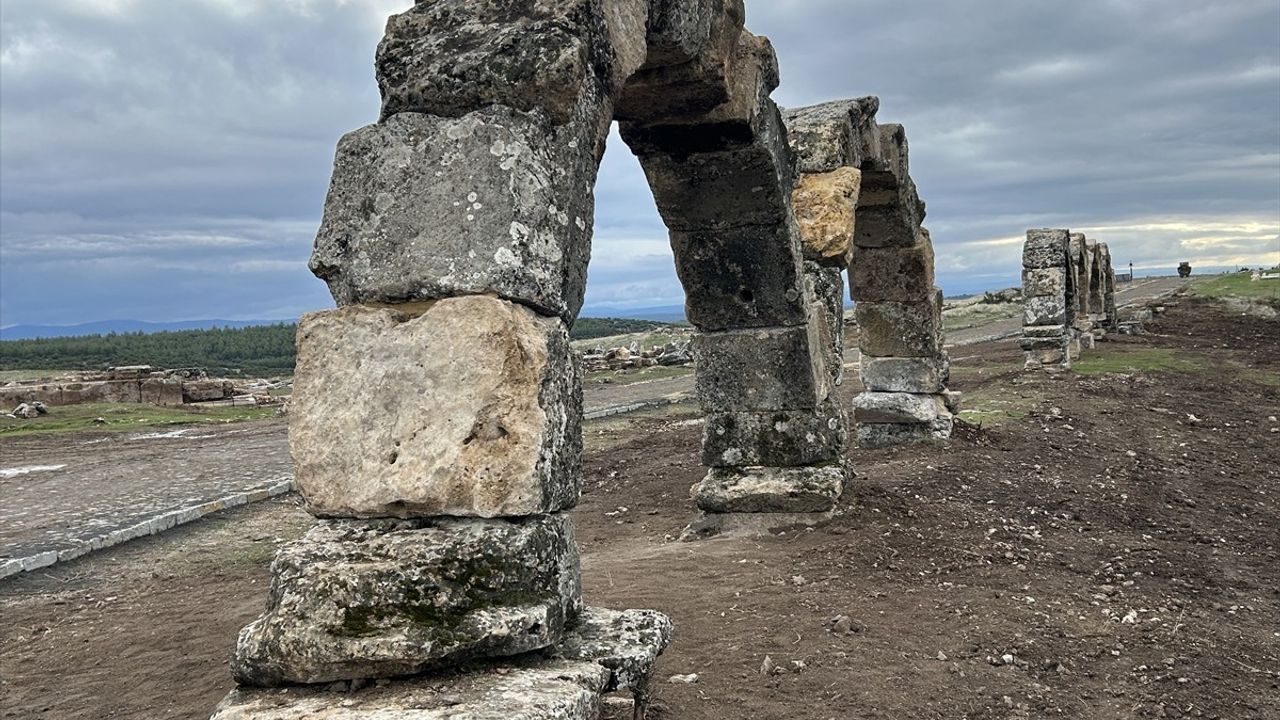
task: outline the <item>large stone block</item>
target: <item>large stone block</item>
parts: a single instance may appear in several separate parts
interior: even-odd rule
[[[1023,267],[1028,269],[1067,268],[1068,260],[1069,230],[1044,229],[1027,230],[1027,237],[1023,250]]]
[[[944,391],[950,364],[942,358],[916,357],[876,357],[864,355],[861,361],[861,373],[863,385],[868,391],[936,394]]]
[[[706,512],[721,513],[824,512],[832,509],[843,492],[845,473],[843,465],[833,464],[819,467],[778,468],[774,467],[712,468],[702,482],[694,488],[694,493],[698,508]]]
[[[880,156],[880,134],[874,119],[879,107],[879,98],[869,96],[852,100],[840,100],[807,107],[785,109],[784,114],[790,142],[796,155],[799,170],[804,173],[825,173],[844,167],[860,168],[864,162]]]
[[[1033,325],[1065,325],[1068,319],[1067,305],[1062,297],[1054,297],[1042,296],[1024,298],[1023,324],[1028,326]]]
[[[584,93],[599,95],[611,93],[644,62],[648,7],[644,0],[533,0],[517,3],[462,0],[437,0],[416,3],[412,9],[390,17],[376,59],[377,78],[383,97],[382,118],[403,112],[419,112],[456,117],[489,105],[503,105],[524,111],[542,110],[558,123],[568,123]]]
[[[678,275],[685,290],[687,315],[690,322],[701,330],[712,331],[731,328],[797,325],[805,322],[806,312],[801,273],[801,263],[791,222],[783,222],[773,225],[751,225],[693,232],[671,231],[670,236]]]
[[[921,302],[860,302],[855,305],[855,314],[859,330],[859,344],[864,357],[868,355],[880,357],[940,357],[943,349],[943,341],[940,297],[936,295],[932,300]]]
[[[703,409],[707,412],[802,410],[817,409],[829,394],[828,378],[819,347],[809,327],[794,327],[703,333],[695,336],[691,344],[697,370],[696,386]]]
[[[1066,273],[1064,268],[1039,268],[1037,269],[1024,269],[1022,273],[1023,295],[1028,298],[1033,297],[1056,297],[1065,299],[1066,287]]]
[[[843,384],[844,356],[844,286],[841,268],[822,265],[810,260],[804,260],[804,269],[807,291],[812,300],[805,300],[811,303],[810,321],[816,324],[820,340],[819,347],[824,349],[829,376],[834,387]]]
[[[927,236],[922,234],[916,244],[910,247],[856,248],[850,268],[851,297],[856,301],[883,302],[887,301],[908,302],[928,300],[937,292],[933,285],[934,273],[934,255],[932,245]]]
[[[954,422],[953,418],[949,416],[930,423],[858,423],[857,428],[857,442],[860,447],[868,449],[876,449],[915,444],[936,440],[949,438],[952,433]]]
[[[845,266],[849,265],[852,255],[855,215],[861,181],[861,172],[854,167],[844,167],[830,172],[805,174],[800,176],[792,195],[792,205],[800,232],[802,247],[806,259]]]
[[[830,401],[817,410],[806,410],[763,412],[716,412],[706,415],[703,434],[702,463],[709,467],[773,466],[778,467],[810,465],[834,461],[840,457],[847,442],[847,426],[838,402]]]
[[[478,658],[516,655],[556,644],[581,610],[579,561],[571,520],[562,514],[511,521],[467,519],[344,521],[321,522],[301,539],[283,547],[272,565],[273,578],[265,614],[241,632],[232,663],[232,672],[240,684],[260,686],[402,676]]]
[[[297,366],[290,415],[290,441],[296,480],[311,511],[322,516],[388,517],[463,516],[521,516],[568,508],[576,503],[580,488],[581,387],[564,325],[558,319],[542,317],[524,307],[486,296],[466,296],[415,307],[352,307],[304,316],[299,325]]]
[[[933,395],[917,394],[902,392],[864,392],[854,398],[854,415],[857,423],[928,424],[942,418],[950,417],[950,412],[946,409],[945,398],[939,394]]]
[[[570,128],[554,127],[534,116],[503,107],[491,107],[455,119],[407,112],[348,134],[339,144],[328,199],[310,264],[312,271],[327,282],[338,305],[368,302],[402,302],[490,292],[569,319],[577,315],[584,291],[594,210],[592,193],[597,157],[589,139]]]
[[[729,99],[745,15],[743,0],[651,0],[648,41],[649,55],[643,68],[632,76],[622,89],[615,112],[618,119],[646,121],[679,116],[689,116],[709,112]]]

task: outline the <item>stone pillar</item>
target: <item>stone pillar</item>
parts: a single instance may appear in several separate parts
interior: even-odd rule
[[[716,534],[746,524],[763,530],[769,523],[810,522],[833,508],[843,491],[845,473],[841,458],[846,429],[831,391],[836,371],[828,366],[833,342],[831,316],[813,295],[819,288],[807,282],[791,200],[794,179],[790,151],[780,113],[769,95],[779,82],[776,58],[769,42],[742,29],[741,2],[727,1],[733,12],[716,17],[692,63],[726,70],[691,81],[685,70],[661,65],[643,68],[626,88],[618,110],[622,136],[641,162],[670,236],[678,274],[686,291],[688,320],[699,330],[693,341],[697,390],[706,418],[702,457],[709,473],[693,492],[703,516],[690,527],[690,536]],[[676,46],[677,4],[661,3],[660,19],[650,25],[650,46]],[[747,524],[743,513],[756,516]]]
[[[670,621],[653,612],[584,609],[571,509],[578,501],[581,483],[581,379],[567,332],[582,303],[593,220],[592,188],[619,87],[644,60],[648,4],[567,0],[519,17],[491,3],[437,0],[392,17],[378,51],[377,72],[383,100],[380,121],[342,138],[310,268],[327,283],[339,308],[302,318],[289,434],[297,484],[317,526],[277,555],[265,614],[241,632],[231,666],[240,688],[221,704],[215,718],[323,716],[327,706],[378,717],[443,692],[455,696],[458,716],[542,717],[539,702],[581,708],[565,718],[589,718],[602,692],[629,686],[641,715],[648,676],[670,633]],[[534,652],[546,654],[497,674],[482,672],[422,680],[418,675]],[[303,686],[341,682],[355,686],[392,677],[399,680],[354,700]]]
[[[878,126],[874,119],[880,103],[876,98],[863,98],[789,110],[785,118],[803,175],[795,199],[807,250],[817,263],[826,258],[847,263],[859,329],[863,392],[854,401],[859,445],[879,447],[950,436],[955,396],[945,391],[949,365],[943,346],[940,292],[934,287],[933,250],[928,231],[919,226],[925,211],[909,175],[908,148],[904,131],[897,125]],[[850,197],[854,214],[842,215]],[[855,190],[841,192],[842,184]]]
[[[1041,229],[1028,231],[1023,253],[1023,288],[1024,304],[1023,333],[1019,344],[1026,354],[1027,368],[1071,367],[1072,322],[1076,315],[1075,276],[1069,256],[1070,234],[1068,230]]]
[[[1103,287],[1102,308],[1105,317],[1103,324],[1105,330],[1113,331],[1118,329],[1118,316],[1115,298],[1115,274],[1108,245],[1101,242],[1098,247]]]

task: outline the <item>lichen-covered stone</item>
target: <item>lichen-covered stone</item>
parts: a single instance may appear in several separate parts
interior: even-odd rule
[[[242,631],[231,663],[237,682],[257,686],[403,676],[475,658],[510,656],[547,647],[557,642],[581,610],[579,561],[571,520],[561,514],[513,521],[466,519],[343,521],[322,521],[301,539],[282,548],[275,559],[266,613]]]
[[[1027,326],[1034,325],[1064,325],[1068,319],[1068,306],[1062,297],[1041,296],[1024,298],[1023,309],[1023,324]]]
[[[855,215],[861,181],[861,172],[854,167],[844,167],[825,173],[809,173],[800,176],[792,195],[792,205],[799,228],[803,251],[807,259],[847,266],[852,256]]]
[[[870,96],[851,100],[840,100],[812,106],[786,109],[784,115],[790,142],[797,158],[799,170],[804,173],[825,173],[844,167],[860,168],[864,162],[880,156],[880,134],[874,119],[879,107],[879,98]]]
[[[394,682],[349,693],[306,687],[274,689],[234,689],[216,708],[211,720],[598,720],[602,695],[611,671],[596,662],[557,660],[507,668],[504,672],[473,672],[443,677],[431,676]]]
[[[1064,268],[1040,268],[1022,270],[1023,297],[1060,297],[1065,298],[1066,286],[1066,272]]]
[[[939,394],[930,395],[901,392],[864,392],[854,398],[854,410],[855,420],[859,423],[925,424],[951,416],[945,405],[945,399]]]
[[[377,54],[376,71],[383,98],[382,118],[403,112],[421,112],[456,117],[488,105],[503,105],[523,111],[541,110],[560,123],[568,122],[583,94],[610,94],[644,61],[647,5],[643,0],[523,0],[515,6],[508,2],[476,2],[472,0],[432,0],[390,17]]]
[[[717,412],[706,415],[703,432],[702,463],[709,467],[773,466],[778,467],[811,465],[834,461],[840,457],[847,442],[847,426],[838,403],[830,401],[817,410],[761,412]]]
[[[856,248],[850,268],[850,281],[851,297],[856,301],[879,302],[915,302],[928,300],[937,292],[933,285],[934,273],[934,255],[932,245],[927,236],[922,233],[916,243],[909,247]]]
[[[416,306],[378,307],[356,306],[304,316],[299,324],[298,357],[290,416],[290,444],[296,480],[311,512],[324,516],[384,517],[469,516],[521,516],[568,508],[576,503],[580,489],[580,381],[563,322],[493,297],[467,296]]]
[[[702,333],[694,337],[691,346],[697,367],[696,387],[703,409],[707,412],[801,410],[817,409],[829,394],[828,376],[813,328],[793,327]]]
[[[1027,230],[1027,237],[1023,250],[1023,268],[1030,269],[1066,268],[1068,263],[1067,255],[1070,235],[1069,230],[1047,229]]]
[[[944,390],[949,368],[946,360],[941,358],[917,357],[908,358],[888,357],[876,357],[864,355],[861,360],[861,374],[864,387],[869,391],[932,394],[940,393]]]
[[[824,512],[832,509],[843,492],[845,473],[844,467],[838,463],[819,467],[767,467],[711,468],[706,476],[693,491],[698,508],[706,512],[723,513]]]
[[[603,688],[607,693],[628,688],[642,697],[646,691],[657,659],[670,643],[673,627],[670,617],[652,610],[631,610],[619,611],[590,607],[582,613],[577,623],[550,652],[551,656],[570,660],[587,660],[596,662],[610,670],[610,679]]]
[[[597,145],[608,125],[586,121],[558,128],[540,116],[494,105],[456,118],[405,112],[346,135],[339,144],[324,215],[310,262],[311,271],[326,281],[339,306],[365,302],[405,302],[490,292],[567,319],[575,317],[582,304],[594,211],[592,192],[598,161]]]
[[[943,350],[943,341],[940,292],[929,300],[916,302],[860,302],[855,305],[855,314],[859,330],[859,345],[864,356],[889,357],[939,357]]]
[[[931,423],[858,423],[857,428],[857,442],[860,447],[868,449],[877,449],[921,443],[950,437],[953,429],[954,419],[948,416]]]

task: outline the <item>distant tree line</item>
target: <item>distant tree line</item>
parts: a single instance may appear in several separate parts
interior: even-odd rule
[[[149,333],[120,333],[58,338],[0,341],[0,370],[99,370],[114,366],[150,365],[159,369],[200,367],[216,374],[276,375],[293,373],[296,358],[294,345],[296,325],[282,323],[274,325]],[[588,339],[623,334],[655,331],[671,325],[651,321],[609,318],[579,318],[571,333],[573,339]]]

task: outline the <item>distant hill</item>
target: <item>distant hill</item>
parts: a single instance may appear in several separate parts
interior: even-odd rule
[[[52,325],[17,325],[0,328],[0,340],[15,340],[45,338],[76,337],[82,336],[133,333],[150,333],[221,328],[239,328],[277,324],[286,321],[256,320],[238,321],[215,319],[155,323],[133,320],[106,320],[66,326]]]
[[[684,305],[670,305],[653,307],[628,309],[584,307],[582,314],[582,318],[604,318],[646,320],[655,322],[681,324],[687,323]]]

